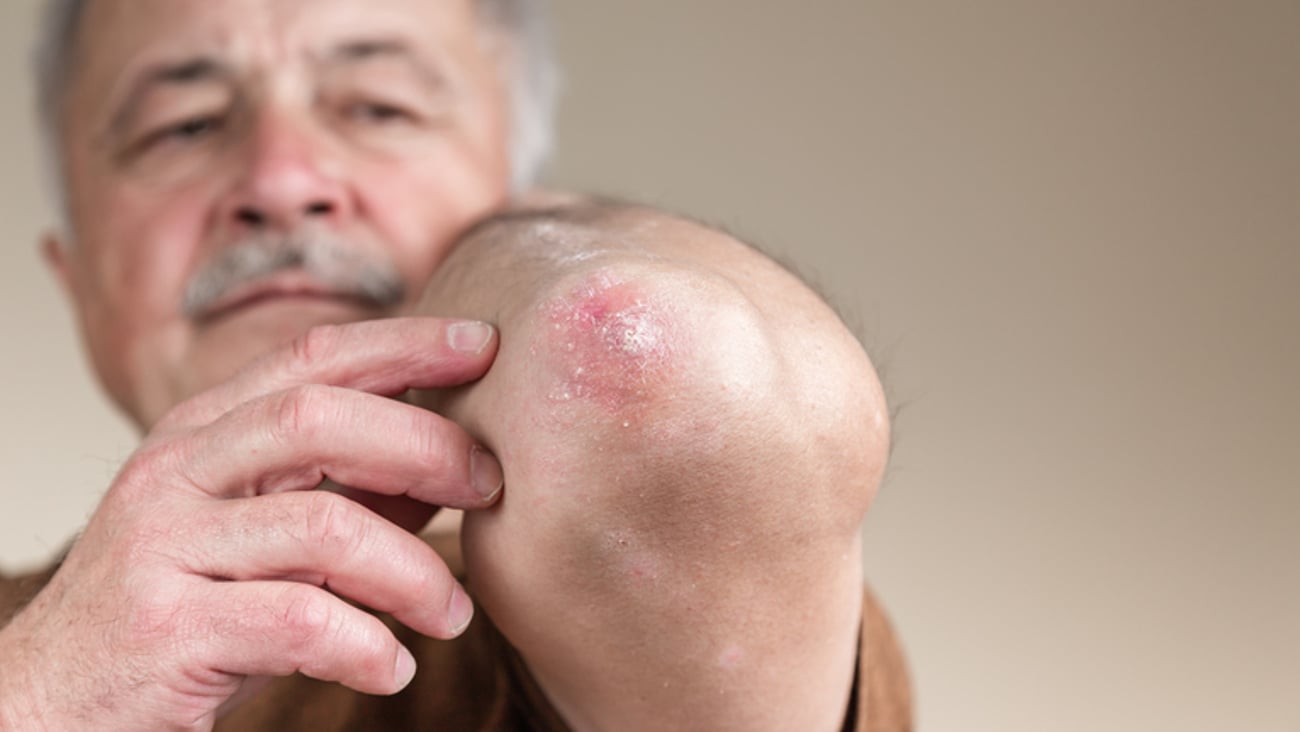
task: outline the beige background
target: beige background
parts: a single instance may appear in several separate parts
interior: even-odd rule
[[[860,324],[901,412],[892,475],[867,524],[869,571],[905,638],[915,670],[922,727],[928,730],[1300,730],[1300,492],[1296,475],[1300,411],[1300,6],[1295,0],[988,2],[563,1],[556,6],[568,82],[556,183],[635,196],[721,222],[793,260]],[[25,58],[35,0],[6,0],[0,7],[0,86],[8,101],[0,122],[0,274],[1,394],[0,567],[16,569],[47,555],[82,521],[135,440],[98,398],[70,333],[68,316],[32,245],[48,215],[37,180]]]

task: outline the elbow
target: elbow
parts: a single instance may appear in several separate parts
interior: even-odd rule
[[[490,373],[450,402],[450,414],[483,440],[502,461],[506,486],[503,498],[490,509],[466,514],[462,542],[476,596],[560,707],[575,708],[581,698],[598,700],[591,719],[616,720],[615,707],[679,709],[678,717],[663,716],[663,727],[677,728],[686,720],[745,718],[764,704],[721,705],[719,691],[749,689],[761,701],[772,698],[766,689],[788,689],[790,675],[847,683],[861,602],[859,527],[883,472],[890,437],[884,399],[868,359],[834,313],[792,276],[738,243],[684,224],[679,248],[632,251],[611,247],[573,260],[557,276],[532,279],[500,313],[501,346]],[[753,660],[739,673],[731,664],[741,646]],[[683,681],[671,690],[659,684],[664,677]]]
[[[587,438],[631,439],[642,447],[660,447],[675,452],[691,452],[703,439],[718,432],[744,406],[771,393],[778,383],[770,340],[752,309],[727,283],[698,272],[664,268],[653,262],[623,262],[586,271],[562,282],[537,307],[528,354],[535,380],[528,390],[538,396],[547,427],[570,434],[575,427]]]
[[[551,485],[530,469],[530,488],[562,502],[581,502],[581,516],[600,514],[639,524],[675,547],[732,537],[732,543],[749,545],[757,533],[774,546],[812,538],[853,537],[878,487],[888,450],[888,422],[881,389],[863,352],[833,314],[814,298],[798,313],[780,311],[789,301],[763,302],[731,280],[708,270],[667,266],[654,260],[598,263],[563,279],[532,309],[526,348],[529,423],[551,437],[546,457]]]

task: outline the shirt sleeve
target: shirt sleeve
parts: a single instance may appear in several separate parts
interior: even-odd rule
[[[913,703],[910,676],[900,642],[887,616],[869,588],[864,587],[863,614],[855,688],[844,730],[855,732],[911,732],[914,728],[912,710]]]

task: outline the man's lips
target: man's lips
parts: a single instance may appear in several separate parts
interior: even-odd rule
[[[379,306],[371,299],[354,291],[325,285],[302,271],[279,273],[233,289],[221,296],[195,318],[201,322],[215,320],[254,306],[275,302],[294,301],[307,302],[314,301],[344,305],[358,308],[375,309]]]

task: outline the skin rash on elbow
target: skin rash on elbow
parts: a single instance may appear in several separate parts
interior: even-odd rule
[[[541,417],[551,428],[568,429],[578,420],[596,419],[613,429],[653,434],[674,428],[700,427],[700,421],[743,394],[770,387],[774,375],[756,319],[726,300],[735,294],[714,292],[720,286],[695,276],[606,267],[582,275],[536,305],[536,325],[528,350],[528,361],[537,365],[535,389],[545,402]]]
[[[645,401],[649,392],[667,377],[666,370],[672,367],[672,357],[680,345],[673,321],[672,303],[615,273],[598,270],[564,293],[541,303],[540,311],[543,327],[539,336],[549,342],[544,345],[534,342],[530,349],[530,359],[537,360],[545,350],[552,356],[550,385],[545,391],[547,400],[558,407],[575,400],[593,404],[613,414],[623,413],[637,403]]]

